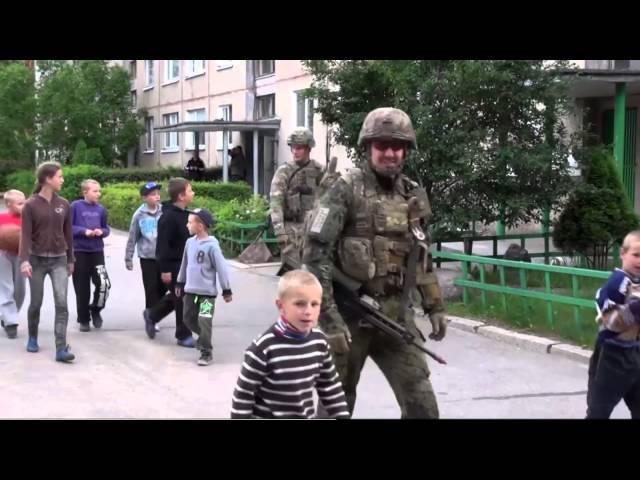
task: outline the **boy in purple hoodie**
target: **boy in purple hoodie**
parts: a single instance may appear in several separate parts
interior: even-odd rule
[[[84,199],[75,201],[71,204],[72,216],[73,244],[76,255],[76,262],[73,277],[73,284],[76,295],[77,317],[81,332],[89,332],[91,320],[95,329],[101,328],[103,322],[100,312],[104,307],[109,294],[110,282],[105,266],[103,238],[107,237],[110,233],[110,229],[107,223],[107,211],[99,202],[101,195],[100,185],[96,180],[88,179],[82,182],[81,186]],[[91,281],[95,287],[93,300],[90,304],[90,297]]]

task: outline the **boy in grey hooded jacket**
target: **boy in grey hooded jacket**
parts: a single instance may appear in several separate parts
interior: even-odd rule
[[[162,214],[162,207],[160,201],[160,193],[161,185],[155,182],[149,182],[141,187],[140,192],[144,202],[136,211],[132,217],[125,254],[125,260],[126,268],[131,271],[133,267],[133,257],[136,246],[140,263],[145,294],[145,308],[149,308],[156,304],[160,298],[165,295],[167,289],[160,277],[160,271],[155,258],[158,221]]]
[[[201,353],[198,365],[203,366],[210,365],[212,358],[212,321],[217,293],[216,276],[219,280],[223,298],[226,303],[232,301],[232,296],[226,262],[216,238],[209,235],[208,230],[214,223],[213,216],[206,209],[198,209],[190,213],[188,220],[188,229],[193,236],[187,240],[176,284],[176,296],[181,297],[184,291],[183,303],[184,307],[183,320],[186,326],[194,333],[198,335],[197,346]]]

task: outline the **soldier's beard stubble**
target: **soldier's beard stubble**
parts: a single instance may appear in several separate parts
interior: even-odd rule
[[[404,158],[398,162],[393,162],[386,163],[383,159],[379,162],[374,162],[369,154],[369,165],[373,172],[379,177],[390,179],[394,178],[402,172],[405,164],[405,160]]]

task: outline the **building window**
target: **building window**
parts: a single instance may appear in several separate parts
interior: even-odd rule
[[[173,82],[179,80],[180,72],[180,60],[164,60],[164,82],[167,83]]]
[[[137,76],[137,61],[132,59],[129,63],[129,70],[130,78],[131,80],[135,80]]]
[[[188,110],[186,114],[186,121],[192,122],[201,121],[207,121],[206,111],[203,107],[202,109]],[[188,150],[195,150],[195,134],[192,132],[185,132],[185,148]],[[206,132],[199,132],[199,149],[204,149],[206,145],[205,139],[206,137]]]
[[[233,60],[216,60],[216,66],[217,70],[220,70],[230,68],[233,66]]]
[[[260,77],[275,74],[275,60],[255,60],[255,67],[256,77]]]
[[[155,82],[154,71],[154,60],[145,60],[145,87],[153,87]]]
[[[131,106],[133,109],[137,108],[137,91],[135,90],[133,90],[130,92],[131,96]]]
[[[609,70],[613,69],[618,70],[625,70],[630,69],[631,65],[631,60],[585,60],[585,69],[598,69]]]
[[[314,104],[314,99],[308,96],[305,90],[295,92],[296,98],[296,127],[305,127],[313,132]]]
[[[205,60],[186,60],[187,70],[187,77],[198,75],[205,73]]]
[[[164,136],[164,140],[163,149],[170,151],[178,151],[179,145],[178,132],[166,132]],[[178,123],[179,116],[177,112],[175,113],[167,114],[163,115],[163,126],[174,125]]]
[[[150,152],[154,151],[154,121],[153,117],[147,117],[145,120],[145,151]]]
[[[275,94],[271,94],[267,95],[256,97],[256,120],[275,117]]]
[[[628,70],[630,67],[630,60],[615,60],[613,61],[614,65],[613,68],[619,70],[617,69]]]
[[[226,121],[232,121],[232,105],[222,105],[217,108],[217,112],[216,119]],[[224,146],[223,143],[223,132],[216,132],[216,148],[218,151],[222,151]],[[227,135],[227,141],[229,147],[232,143],[232,132],[228,130]]]

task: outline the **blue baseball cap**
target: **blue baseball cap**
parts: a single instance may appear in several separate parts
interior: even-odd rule
[[[198,217],[207,228],[210,228],[216,222],[213,216],[208,210],[201,208],[189,211],[189,213],[194,215]]]
[[[161,184],[152,181],[147,183],[141,187],[140,192],[141,196],[145,196],[152,192],[156,190],[160,190],[162,188]]]

